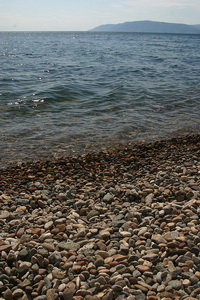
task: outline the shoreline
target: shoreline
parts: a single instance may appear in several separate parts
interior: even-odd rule
[[[199,133],[199,125],[197,128],[189,130],[188,129],[176,130],[172,132],[161,136],[157,134],[145,134],[134,136],[129,136],[121,138],[119,137],[107,139],[109,138],[96,138],[95,142],[89,139],[80,141],[81,140],[71,140],[64,143],[60,143],[53,145],[50,144],[32,143],[25,145],[19,144],[17,148],[16,146],[11,144],[9,145],[3,144],[2,147],[0,157],[0,170],[3,169],[14,166],[33,162],[60,159],[64,157],[80,157],[81,155],[85,155],[93,153],[97,153],[103,151],[107,151],[114,152],[115,150],[122,149],[128,147],[134,147],[141,144],[152,144],[156,142],[163,141],[170,141],[172,136],[177,139],[192,136],[197,136]]]
[[[4,170],[22,166],[23,167],[33,164],[39,164],[43,162],[45,163],[48,161],[55,161],[57,162],[64,159],[69,160],[71,158],[79,160],[85,156],[94,156],[104,152],[111,153],[109,154],[114,155],[128,148],[130,152],[132,147],[137,150],[148,147],[152,148],[157,147],[157,144],[164,146],[164,145],[168,146],[172,145],[176,143],[180,144],[183,139],[184,143],[195,143],[196,139],[198,143],[199,134],[195,132],[190,133],[192,134],[187,134],[189,133],[175,135],[175,137],[171,138],[169,136],[162,138],[140,139],[133,141],[129,141],[120,143],[119,141],[114,141],[111,143],[102,144],[102,146],[99,145],[99,148],[93,145],[85,147],[82,151],[78,148],[77,150],[67,150],[62,152],[54,151],[56,152],[51,151],[48,155],[48,152],[44,155],[39,158],[35,157],[34,156],[30,158],[24,157],[24,162],[22,158],[18,160],[17,159],[8,161],[6,165],[2,163],[0,167],[0,170]],[[192,142],[192,138],[194,141]]]
[[[0,272],[0,295],[1,299],[46,300],[54,299],[89,300],[119,300],[123,299],[134,300],[179,299],[190,300],[200,299],[199,279],[200,249],[200,135],[196,134],[151,142],[132,143],[122,147],[103,150],[72,157],[53,158],[25,163],[2,169],[0,176]]]

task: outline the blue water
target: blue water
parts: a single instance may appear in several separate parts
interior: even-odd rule
[[[150,34],[128,33],[64,32],[0,32],[0,151],[1,165],[6,165],[12,162],[24,161],[50,155],[59,155],[85,152],[104,147],[141,140],[151,140],[159,138],[166,138],[183,133],[200,132],[200,35]]]

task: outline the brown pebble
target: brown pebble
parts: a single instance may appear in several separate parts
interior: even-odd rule
[[[0,252],[5,251],[5,252],[9,252],[10,249],[11,251],[12,247],[11,245],[1,245],[0,248]]]
[[[148,289],[141,285],[137,284],[135,284],[134,287],[135,288],[142,291],[142,292],[147,293],[148,291]]]
[[[199,280],[200,278],[200,271],[197,271],[195,274],[195,275]]]
[[[138,281],[139,280],[135,277],[132,276],[130,277],[129,278],[130,285],[131,283],[132,285],[137,283]]]
[[[38,285],[37,289],[37,293],[40,294],[42,290],[43,286],[44,288],[45,282],[44,280],[41,280]]]
[[[96,296],[87,295],[84,299],[85,300],[98,300],[100,299]]]
[[[19,212],[25,212],[26,210],[26,206],[20,206],[18,207],[17,207],[16,211]]]
[[[24,292],[22,289],[17,288],[17,289],[13,291],[13,296],[14,298],[18,298],[23,296]]]
[[[64,300],[69,300],[73,299],[73,297],[75,293],[75,288],[71,287],[72,288],[66,288],[63,292],[63,296]]]
[[[117,254],[113,256],[114,260],[119,262],[124,260],[127,259],[127,256],[121,255],[122,254]]]
[[[7,289],[4,293],[3,291],[3,295],[4,299],[8,300],[12,300],[13,299],[13,295],[10,289]]]
[[[95,253],[95,254],[100,256],[105,259],[106,258],[110,256],[108,252],[106,251],[101,250],[97,250]]]
[[[143,265],[139,265],[135,267],[140,271],[143,272],[149,271],[150,268],[147,266]]]
[[[88,295],[91,295],[92,296],[91,292],[89,290],[81,289],[76,292],[76,296],[80,296],[84,297]]]
[[[41,228],[34,228],[31,230],[31,234],[33,234],[40,235],[41,233]]]
[[[49,289],[48,291],[47,289],[46,297],[47,295],[47,300],[57,300],[58,299],[58,295],[55,290],[56,289]]]
[[[105,243],[100,240],[101,241],[99,241],[96,243],[99,249],[103,251],[105,251],[107,248],[105,244]]]
[[[64,276],[63,272],[62,272],[59,270],[53,270],[52,272],[53,278],[62,279],[64,278]]]
[[[51,232],[53,235],[57,235],[60,231],[58,227],[57,229],[56,227],[52,229]]]
[[[55,248],[53,244],[47,243],[43,243],[42,245],[44,249],[45,249],[51,252],[55,251]]]
[[[56,228],[58,228],[60,232],[65,232],[66,228],[66,225],[64,224],[58,224],[57,223]]]

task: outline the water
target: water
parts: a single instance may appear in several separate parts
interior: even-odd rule
[[[169,137],[181,133],[187,133],[200,132],[200,35],[141,34],[135,33],[60,32],[0,32],[0,148],[1,167],[14,162],[40,158],[45,156],[77,153],[128,142]]]

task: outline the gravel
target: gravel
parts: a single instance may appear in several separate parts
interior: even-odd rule
[[[63,157],[17,165],[2,169],[0,173],[0,300],[24,299],[51,300],[55,299],[78,300],[102,300],[181,299],[187,300],[200,299],[200,135],[192,135],[161,141],[134,144],[115,149],[106,150],[75,157]]]

